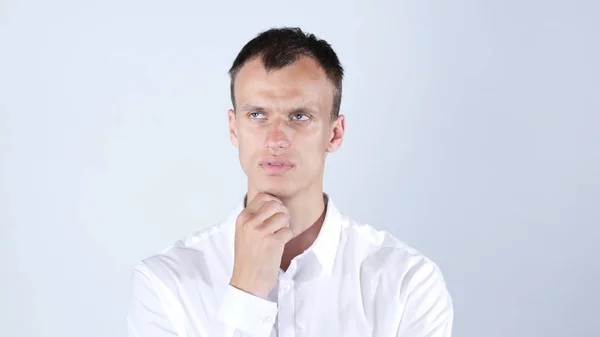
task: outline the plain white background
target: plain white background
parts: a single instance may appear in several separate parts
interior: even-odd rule
[[[151,1],[38,1],[3,0],[0,5],[0,336],[125,336],[125,318],[131,268],[138,260],[162,250],[180,237],[221,220],[244,195],[246,180],[228,136],[226,111],[230,106],[227,70],[242,45],[265,28],[296,25],[331,42],[346,69],[342,112],[347,118],[347,132],[342,149],[328,158],[324,186],[343,213],[390,232],[439,263],[454,299],[456,315],[454,337],[537,336],[597,336],[600,301],[600,69],[600,5],[595,1],[445,1],[255,2]]]

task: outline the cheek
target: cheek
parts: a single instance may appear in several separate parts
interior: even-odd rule
[[[251,160],[256,156],[260,154],[263,142],[259,136],[255,133],[249,132],[238,132],[239,152],[241,160]]]
[[[314,167],[322,166],[326,153],[328,142],[327,137],[322,137],[324,136],[320,134],[313,137],[305,138],[300,142],[296,142],[296,148],[297,152],[301,155],[304,162],[307,165]]]
[[[316,145],[315,146],[315,151],[320,153],[318,154],[323,154],[326,152],[329,142],[329,135],[326,130],[321,130],[323,131],[316,135],[314,141]]]
[[[253,125],[249,123],[247,124],[242,124],[238,130],[238,137],[240,140],[240,142],[243,142],[249,145],[255,145],[259,142],[264,138],[264,130],[261,130],[257,125]]]

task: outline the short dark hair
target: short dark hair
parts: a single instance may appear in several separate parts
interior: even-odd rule
[[[281,69],[294,63],[302,56],[307,56],[313,58],[325,72],[328,79],[332,82],[334,89],[334,96],[331,114],[333,121],[339,114],[342,95],[342,83],[344,71],[336,54],[329,43],[324,40],[318,38],[313,34],[305,33],[300,28],[285,27],[270,29],[259,34],[245,45],[238,54],[229,71],[231,81],[230,92],[232,103],[235,109],[234,83],[235,78],[240,69],[249,61],[258,57],[262,58],[263,66],[267,71]]]

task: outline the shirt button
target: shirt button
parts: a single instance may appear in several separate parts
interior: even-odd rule
[[[267,316],[263,318],[262,323],[265,324],[272,324],[274,320],[272,316]]]
[[[282,290],[286,292],[290,290],[291,288],[290,284],[286,283],[284,285],[283,283]]]

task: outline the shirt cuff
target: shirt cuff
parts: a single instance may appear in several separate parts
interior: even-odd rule
[[[277,313],[277,304],[245,292],[230,285],[229,285],[218,312],[218,319],[227,325],[255,336],[269,336],[273,327]]]

